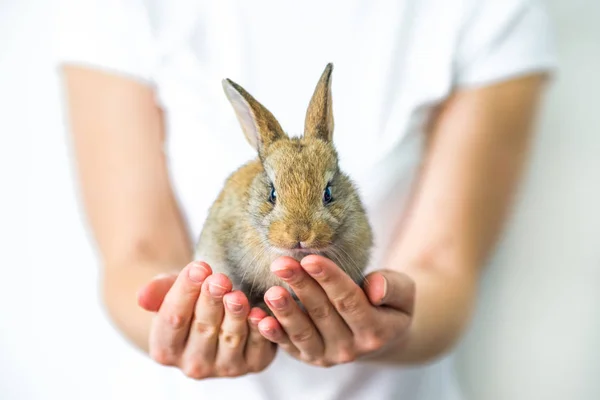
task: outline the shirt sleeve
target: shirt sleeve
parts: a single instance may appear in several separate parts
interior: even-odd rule
[[[457,86],[480,86],[534,72],[542,72],[553,73],[557,65],[551,25],[546,11],[539,0],[479,0],[471,2],[473,6],[464,22],[458,43],[455,62],[455,82]]]
[[[110,72],[129,76],[142,81],[153,82],[153,70],[155,66],[155,49],[149,14],[142,0],[58,0],[54,22],[55,44],[55,54],[58,64],[77,64],[105,70]]]

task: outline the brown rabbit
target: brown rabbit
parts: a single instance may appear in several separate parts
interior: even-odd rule
[[[301,138],[289,138],[272,114],[239,85],[226,78],[222,83],[226,94],[235,111],[247,140],[257,151],[258,157],[235,171],[227,180],[223,189],[210,210],[196,249],[196,259],[206,261],[214,270],[230,277],[235,288],[242,290],[248,297],[252,305],[264,307],[263,297],[266,290],[276,285],[290,288],[270,271],[270,264],[279,256],[290,256],[298,260],[309,254],[319,254],[332,260],[360,285],[369,259],[373,240],[370,225],[357,191],[348,176],[339,170],[337,154],[332,139],[334,124],[332,112],[331,77],[333,66],[330,62],[325,69],[317,85],[307,110],[304,134]]]

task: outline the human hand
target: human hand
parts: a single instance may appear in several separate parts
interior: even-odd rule
[[[264,338],[258,330],[258,322],[268,315],[264,311],[256,307],[251,310],[246,296],[241,291],[232,291],[232,284],[228,277],[222,274],[213,274],[211,268],[204,262],[192,262],[177,274],[159,276],[142,288],[138,295],[138,303],[142,308],[156,313],[152,323],[149,344],[150,357],[161,364],[178,367],[190,378],[201,379],[212,377],[234,377],[263,370],[270,364],[276,354],[276,346]]]
[[[265,293],[265,302],[275,315],[260,320],[259,329],[264,337],[277,344],[291,355],[310,364],[321,366],[329,366],[351,362],[359,358],[374,356],[399,347],[406,338],[414,307],[415,289],[413,280],[405,274],[389,270],[382,270],[369,274],[364,290],[330,260],[316,255],[304,257],[300,263],[290,257],[281,257],[270,266],[274,273],[288,283],[303,305],[307,312],[301,310],[288,291],[281,287],[273,287]]]

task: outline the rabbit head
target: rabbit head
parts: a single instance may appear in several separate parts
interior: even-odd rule
[[[224,90],[233,107],[247,140],[256,150],[263,168],[262,172],[256,175],[249,189],[248,213],[265,251],[275,254],[292,256],[298,259],[307,254],[317,254],[328,255],[345,265],[356,277],[364,266],[371,242],[371,233],[363,208],[356,190],[348,176],[341,172],[338,163],[338,156],[333,144],[334,121],[332,109],[331,79],[333,64],[328,64],[319,80],[309,104],[305,119],[304,136],[297,138],[287,136],[274,116],[242,87],[228,79],[223,81]],[[348,248],[365,249],[354,255]]]

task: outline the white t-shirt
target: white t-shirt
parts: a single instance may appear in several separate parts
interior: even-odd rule
[[[341,168],[357,182],[375,233],[376,249],[370,268],[377,268],[405,206],[422,155],[423,129],[433,108],[457,88],[488,84],[535,71],[552,69],[555,63],[548,20],[540,4],[533,0],[423,0],[385,1],[355,0],[332,2],[309,0],[300,2],[224,0],[214,1],[64,0],[57,25],[60,34],[59,59],[123,74],[155,87],[157,98],[166,111],[167,153],[174,188],[194,236],[198,236],[209,207],[221,188],[225,178],[236,168],[256,155],[247,143],[221,87],[221,79],[228,77],[241,84],[273,113],[287,132],[297,135],[303,131],[304,113],[319,76],[328,61],[335,63],[332,85],[335,126],[334,141],[339,152]],[[240,378],[194,381],[165,374],[165,385],[171,385],[169,399],[206,398],[241,399],[361,399],[454,400],[462,398],[453,375],[452,354],[424,367],[404,367],[376,366],[356,363],[325,369],[304,365],[281,352],[265,372]]]

